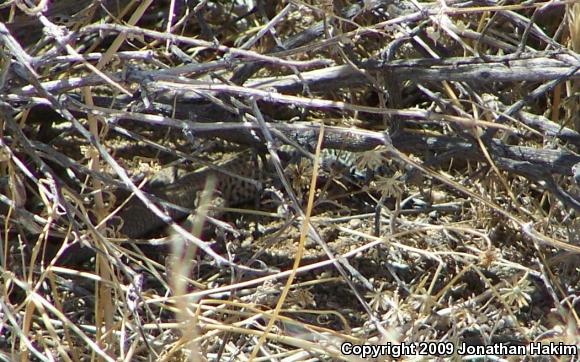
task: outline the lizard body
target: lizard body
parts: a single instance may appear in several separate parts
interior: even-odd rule
[[[262,190],[261,181],[265,179],[271,168],[269,156],[265,157],[266,164],[261,164],[253,153],[249,151],[245,151],[217,164],[213,167],[205,167],[169,181],[152,181],[145,187],[145,191],[167,202],[186,210],[178,210],[174,207],[166,207],[168,214],[174,220],[184,219],[197,205],[198,193],[204,189],[208,177],[215,177],[216,182],[214,197],[220,197],[220,206],[226,207],[239,205],[256,199]],[[118,217],[122,221],[119,230],[123,235],[132,238],[142,238],[163,226],[164,222],[151,212],[146,205],[136,198],[132,198],[124,208],[119,212]],[[331,150],[327,149],[321,155],[321,160],[320,164],[322,169],[348,175],[353,178],[364,183],[368,181],[375,170],[355,170],[356,158],[352,152]],[[304,156],[293,149],[279,151],[285,165],[298,162]],[[159,178],[164,178],[161,174]]]
[[[261,169],[250,152],[242,152],[242,153],[218,164],[215,168],[205,167],[182,176],[170,183],[164,182],[150,182],[145,191],[169,203],[184,209],[193,210],[196,206],[198,195],[204,188],[208,177],[216,177],[216,189],[214,194],[223,200],[223,206],[237,205],[254,199],[261,189],[259,182],[251,182],[261,178]],[[163,226],[164,222],[151,212],[146,205],[136,198],[132,198],[118,214],[119,219],[122,220],[119,231],[124,235],[131,238],[142,238]],[[189,213],[185,210],[181,211],[171,207],[166,207],[168,214],[175,220],[182,219]]]

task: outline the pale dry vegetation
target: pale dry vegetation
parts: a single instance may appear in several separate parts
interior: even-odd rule
[[[578,290],[580,283],[580,132],[580,2],[572,1],[439,0],[435,1],[296,1],[8,0],[0,5],[0,242],[0,360],[121,360],[296,361],[361,360],[340,352],[340,344],[398,344],[431,341],[459,345],[527,345],[533,342],[580,345]],[[260,190],[235,200],[222,188],[223,170],[246,177],[243,190]],[[488,355],[488,360],[522,360],[525,356]],[[546,360],[575,360],[579,356],[545,356]],[[168,216],[189,216],[186,223],[173,223]],[[405,360],[427,360],[439,357],[406,355]],[[444,359],[474,359],[454,353]]]

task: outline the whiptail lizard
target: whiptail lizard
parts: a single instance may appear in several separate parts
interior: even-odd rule
[[[215,177],[216,185],[214,196],[223,200],[222,206],[236,205],[249,201],[256,197],[261,188],[259,180],[262,176],[262,168],[259,164],[257,157],[253,156],[251,152],[243,152],[217,164],[215,168],[205,167],[169,181],[161,179],[172,178],[157,175],[157,179],[149,183],[143,190],[161,199],[180,208],[191,210],[195,209],[198,195],[204,188],[208,177]],[[142,238],[163,226],[164,222],[151,212],[146,205],[136,198],[132,198],[119,213],[117,218],[121,220],[119,231],[124,235],[131,238]],[[189,213],[185,210],[181,211],[173,207],[167,207],[168,214],[175,220],[182,219]]]
[[[216,181],[214,196],[220,199],[220,207],[234,206],[255,200],[259,195],[262,189],[261,182],[266,179],[270,169],[269,165],[264,165],[261,158],[249,151],[245,151],[217,164],[214,168],[205,167],[172,180],[162,180],[150,182],[144,190],[160,199],[186,210],[181,211],[171,207],[167,207],[168,214],[176,221],[187,216],[189,210],[195,210],[198,195],[204,188],[208,177],[215,177]],[[124,235],[130,238],[141,238],[150,234],[164,225],[163,221],[153,214],[141,201],[134,197],[127,204],[118,214],[120,221],[115,224],[120,225],[119,231]],[[354,172],[354,159],[351,152],[329,150],[325,150],[321,156],[321,168],[328,170],[337,170],[348,173],[358,179],[367,177],[359,173]],[[283,158],[289,162],[298,162],[300,155],[297,151],[281,152]],[[269,162],[269,158],[265,157],[265,161]]]

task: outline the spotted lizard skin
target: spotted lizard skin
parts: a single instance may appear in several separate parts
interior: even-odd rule
[[[205,167],[180,177],[172,182],[150,182],[144,191],[181,208],[192,210],[195,209],[199,193],[205,188],[207,177],[215,177],[216,185],[214,195],[224,201],[221,206],[230,206],[246,202],[256,197],[262,188],[256,180],[260,180],[262,168],[258,166],[257,158],[253,156],[251,152],[244,152],[221,162],[214,168]],[[150,234],[164,225],[164,222],[151,211],[137,198],[133,197],[119,213],[113,225],[119,228],[120,233],[130,238],[141,238]],[[166,211],[175,221],[184,218],[188,213],[167,207]]]
[[[144,191],[181,208],[195,210],[199,193],[204,189],[208,177],[215,177],[216,183],[214,196],[222,201],[219,206],[225,207],[235,206],[257,199],[262,189],[261,182],[271,174],[272,165],[264,165],[259,162],[259,158],[249,151],[245,151],[217,164],[215,168],[205,167],[187,174],[172,181],[151,182],[145,187]],[[164,226],[164,222],[154,214],[137,198],[133,197],[119,213],[113,225],[121,234],[130,238],[140,238],[145,237]],[[344,174],[359,182],[364,182],[368,181],[373,170],[357,170],[355,166],[356,156],[351,152],[331,150],[322,150],[320,165],[323,170],[337,172]],[[303,155],[296,151],[283,149],[279,153],[282,157],[284,163],[297,163]],[[176,210],[168,206],[166,210],[172,219],[177,220],[185,218],[189,212]],[[267,156],[266,161],[270,162]]]

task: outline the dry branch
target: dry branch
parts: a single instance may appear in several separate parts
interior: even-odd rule
[[[20,354],[12,359],[26,360],[27,351],[40,360],[83,360],[99,354],[104,359],[250,359],[250,351],[264,359],[348,358],[337,351],[339,343],[377,344],[396,336],[396,342],[435,341],[452,345],[494,343],[529,344],[546,336],[579,345],[573,296],[580,279],[570,254],[579,253],[580,135],[576,125],[580,71],[577,23],[580,7],[575,1],[505,2],[491,0],[302,2],[244,1],[52,1],[10,0],[0,5],[0,214],[1,221],[0,270],[6,285],[0,296],[0,349]],[[279,284],[291,274],[293,278],[281,294]],[[301,336],[315,336],[317,343],[304,342]],[[321,151],[314,154],[322,130]],[[276,324],[276,334],[263,332]],[[304,253],[301,265],[292,261]]]

